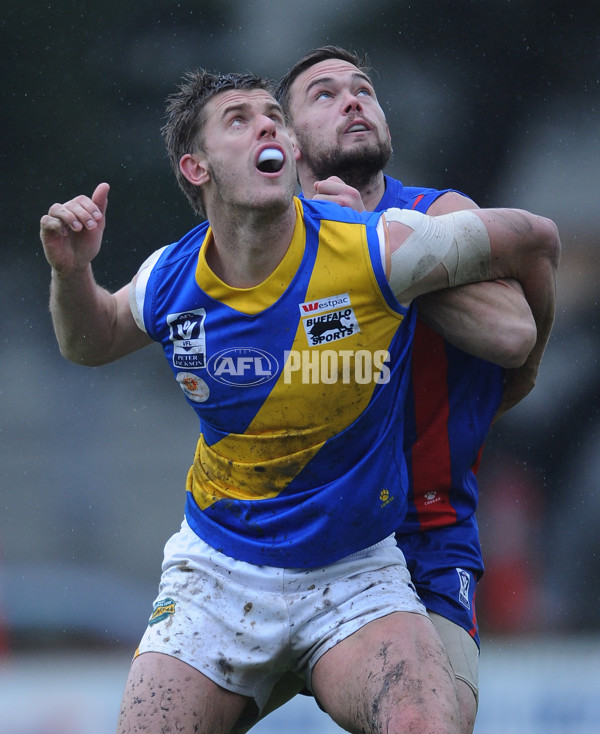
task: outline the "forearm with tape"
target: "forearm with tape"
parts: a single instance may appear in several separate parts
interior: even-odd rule
[[[412,210],[390,209],[383,214],[387,223],[395,221],[406,225],[414,229],[401,246],[391,252],[389,280],[391,286],[396,294],[401,294],[430,273],[437,265],[442,264],[448,275],[448,283],[450,287],[476,281],[490,280],[491,271],[491,255],[489,235],[481,219],[471,211],[461,211],[434,217],[430,217]],[[385,223],[379,220],[380,236],[384,235]]]

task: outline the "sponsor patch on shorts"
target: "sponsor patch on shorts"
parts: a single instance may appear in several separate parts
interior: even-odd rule
[[[153,611],[149,619],[149,625],[153,625],[166,619],[175,613],[176,602],[171,598],[166,596],[166,598],[159,600],[154,603]]]
[[[470,600],[470,589],[471,577],[468,572],[460,568],[456,568],[459,579],[460,588],[459,591],[459,602],[468,609],[471,609]]]

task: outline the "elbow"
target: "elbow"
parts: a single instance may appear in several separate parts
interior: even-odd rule
[[[103,356],[80,349],[73,345],[59,342],[59,347],[61,355],[70,362],[81,366],[92,367],[101,366],[105,364],[109,361]]]
[[[558,269],[561,253],[561,241],[557,225],[553,220],[547,217],[531,213],[524,210],[514,210],[521,212],[523,219],[523,227],[520,231],[519,236],[520,251],[530,257],[534,256],[537,260],[542,259],[549,263],[554,270]]]
[[[557,269],[559,264],[560,259],[562,246],[561,244],[560,235],[556,223],[549,219],[549,224],[551,231],[551,235],[552,261]]]
[[[535,323],[533,320],[525,320],[505,335],[498,347],[498,358],[497,363],[502,367],[506,369],[516,369],[522,367],[527,360],[537,341],[537,331]]]
[[[538,216],[536,219],[536,224],[535,228],[537,241],[543,246],[545,254],[548,260],[552,265],[554,269],[558,269],[561,253],[561,241],[557,225],[554,221],[546,217]]]

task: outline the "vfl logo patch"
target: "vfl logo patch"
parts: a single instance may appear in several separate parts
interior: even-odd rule
[[[208,373],[217,381],[227,385],[239,387],[255,386],[270,381],[279,373],[279,366],[277,360],[266,351],[254,348],[229,348],[221,351],[211,357],[208,364]]]
[[[167,315],[167,323],[170,329],[170,339],[173,343],[173,365],[178,368],[193,369],[205,368],[206,364],[206,343],[204,325],[206,314],[205,309],[201,308],[190,311]]]
[[[153,625],[164,620],[175,613],[175,608],[176,604],[174,600],[167,596],[166,598],[159,600],[154,603],[153,611],[149,619],[148,625]]]
[[[341,294],[318,301],[306,302],[299,305],[303,324],[309,345],[313,346],[339,340],[360,332],[359,326],[352,307],[349,294]]]
[[[470,610],[471,606],[470,603],[469,593],[471,580],[470,574],[466,571],[457,567],[456,569],[459,579],[460,588],[459,591],[459,600],[461,604]]]

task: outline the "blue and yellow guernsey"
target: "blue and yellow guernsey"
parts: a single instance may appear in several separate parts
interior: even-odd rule
[[[297,220],[292,242],[284,258],[267,280],[254,288],[240,289],[227,286],[208,268],[205,255],[213,234],[206,222],[150,258],[137,276],[134,310],[139,324],[161,345],[177,381],[200,420],[200,435],[187,482],[186,520],[198,535],[225,554],[255,564],[302,568],[325,565],[380,541],[399,527],[407,508],[406,467],[398,435],[405,395],[415,313],[397,303],[385,277],[376,225],[381,214],[362,214],[328,203],[295,199]]]

